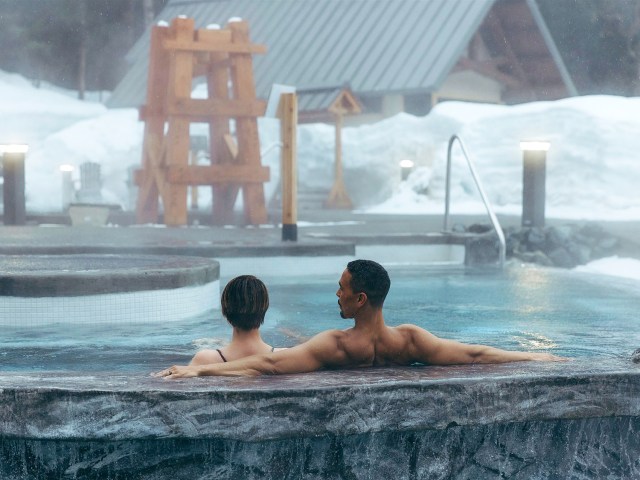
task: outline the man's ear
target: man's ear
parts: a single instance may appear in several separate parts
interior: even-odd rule
[[[358,294],[358,302],[360,305],[364,305],[367,301],[367,297],[366,293],[362,292]]]

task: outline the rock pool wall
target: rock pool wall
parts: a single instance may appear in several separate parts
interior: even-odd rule
[[[457,367],[425,367],[321,372],[305,375],[240,379],[209,378],[173,381],[144,377],[110,375],[76,376],[69,374],[4,374],[0,379],[0,479],[82,478],[111,479],[199,478],[204,479],[243,478],[290,479],[469,478],[577,478],[640,478],[640,367],[628,360],[583,360],[560,364],[530,363]]]

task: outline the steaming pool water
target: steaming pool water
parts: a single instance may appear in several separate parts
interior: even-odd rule
[[[572,363],[527,362],[497,365],[365,369],[253,378],[203,378],[169,381],[148,375],[171,364],[184,364],[200,348],[222,345],[231,333],[217,309],[187,320],[161,322],[116,322],[88,325],[61,322],[37,327],[4,326],[0,363],[0,478],[11,480],[51,478],[94,479],[274,479],[379,478],[479,479],[640,478],[640,367],[628,358],[640,344],[636,314],[640,289],[637,282],[576,272],[512,265],[504,272],[404,265],[389,267],[392,284],[385,306],[387,324],[418,323],[439,336],[513,349],[542,350],[573,357]],[[275,345],[291,345],[322,330],[348,327],[351,321],[340,319],[335,293],[340,270],[332,274],[286,276],[260,275],[270,289],[271,305],[263,330],[264,339]]]
[[[637,300],[640,289],[636,282],[603,276],[541,268],[512,266],[504,273],[456,268],[399,266],[389,268],[392,284],[385,306],[385,317],[388,324],[415,323],[439,336],[471,343],[483,343],[504,348],[546,351],[570,357],[624,357],[640,346],[640,331],[637,327]],[[27,328],[8,325],[4,329],[0,358],[4,371],[113,371],[139,374],[156,370],[171,364],[185,364],[198,349],[219,347],[229,341],[230,329],[217,309],[196,317],[175,322],[122,322],[79,325],[56,324]],[[271,305],[262,329],[263,336],[268,343],[279,346],[290,346],[323,330],[331,328],[347,328],[352,323],[339,317],[336,296],[338,274],[264,278],[270,292]]]

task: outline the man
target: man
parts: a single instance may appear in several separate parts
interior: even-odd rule
[[[482,345],[471,345],[439,338],[418,326],[407,324],[388,328],[384,322],[382,307],[390,286],[390,279],[385,269],[377,263],[369,260],[355,260],[348,264],[340,279],[337,294],[341,317],[354,319],[355,326],[346,330],[331,330],[320,333],[304,343],[283,351],[253,356],[222,364],[183,366],[173,366],[154,375],[162,377],[176,378],[211,375],[224,376],[249,376],[311,372],[322,369],[331,369],[415,364],[440,365],[484,363],[500,363],[520,361],[560,361],[565,359],[551,354],[509,351]]]

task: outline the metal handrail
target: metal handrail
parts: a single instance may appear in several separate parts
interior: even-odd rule
[[[453,145],[457,139],[471,172],[473,178],[478,189],[494,229],[499,239],[499,263],[501,268],[504,267],[506,252],[506,242],[503,231],[497,218],[490,204],[482,186],[481,182],[474,165],[466,150],[464,144],[458,135],[453,135],[450,139],[448,144],[446,174],[445,199],[444,232],[448,231],[449,216],[450,194],[451,160],[451,156]]]

